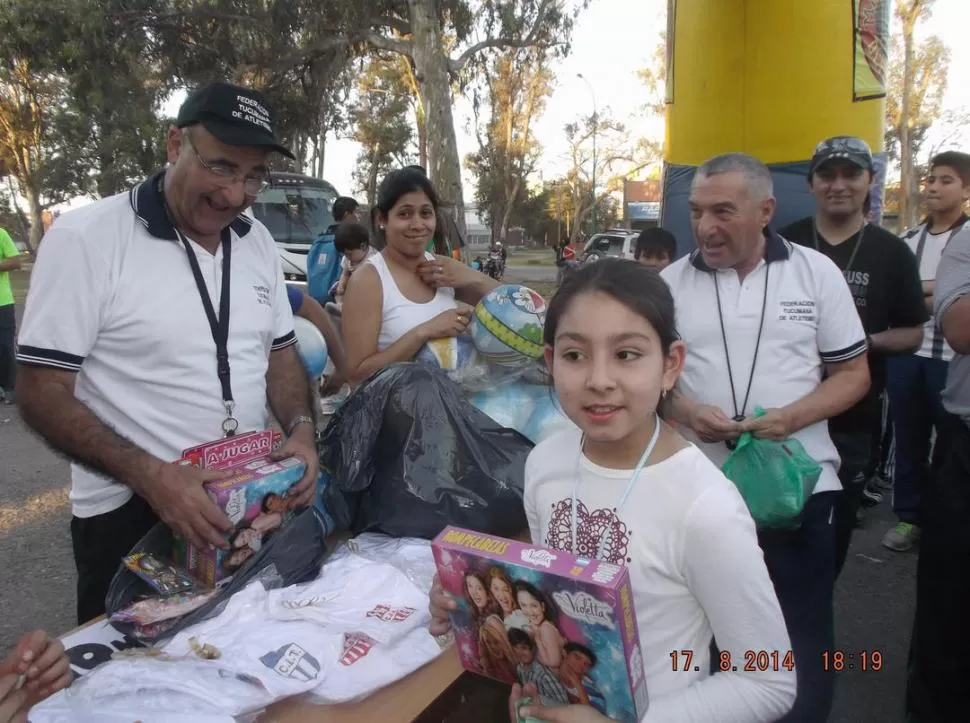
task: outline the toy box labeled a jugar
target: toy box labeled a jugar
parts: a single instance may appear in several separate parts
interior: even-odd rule
[[[183,463],[210,469],[229,469],[232,473],[231,477],[206,483],[204,488],[210,498],[226,515],[234,527],[226,536],[230,549],[199,549],[176,535],[175,560],[188,575],[206,585],[213,586],[239,569],[279,528],[292,509],[287,495],[291,487],[301,479],[305,471],[305,464],[297,458],[273,460],[265,456],[279,445],[279,432],[268,431],[243,435],[187,450],[183,456]]]
[[[625,723],[639,721],[647,710],[648,698],[628,568],[534,545],[448,526],[432,543],[441,584],[459,602],[451,618],[460,659],[465,669],[506,682],[535,683],[544,705],[588,704],[611,719]]]

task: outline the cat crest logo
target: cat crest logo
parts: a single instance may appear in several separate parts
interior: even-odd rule
[[[314,680],[320,673],[321,665],[310,653],[297,644],[291,643],[261,657],[260,662],[281,676],[307,682]]]

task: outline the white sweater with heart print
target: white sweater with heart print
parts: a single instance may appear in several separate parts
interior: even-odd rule
[[[791,646],[779,604],[759,547],[754,524],[736,487],[693,445],[659,463],[645,468],[618,515],[614,510],[633,472],[596,466],[580,453],[581,433],[576,429],[560,432],[533,448],[525,468],[525,506],[533,543],[594,558],[605,535],[603,560],[629,566],[650,703],[644,722],[683,723],[751,723],[776,720],[793,705],[796,689],[795,673],[784,665]],[[732,670],[710,675],[710,644],[713,636],[722,654],[730,652]],[[571,498],[578,477],[577,549],[573,549]],[[753,664],[755,672],[744,672],[745,665],[762,650],[767,654]],[[689,666],[684,651],[692,652]]]

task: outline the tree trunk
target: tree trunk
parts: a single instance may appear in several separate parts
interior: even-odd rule
[[[43,209],[40,201],[39,192],[32,183],[28,184],[24,184],[22,188],[24,196],[28,203],[30,227],[28,242],[31,252],[36,252],[38,248],[44,233],[43,220]]]
[[[416,110],[418,145],[419,163],[422,167],[427,168],[428,160],[428,144],[427,121],[422,100],[418,96]]]
[[[449,206],[462,238],[467,235],[465,220],[461,170],[452,109],[453,103],[449,70],[449,59],[445,52],[436,0],[408,0],[409,14],[412,32],[412,52],[416,72],[421,88],[421,95],[425,103],[428,149],[428,168],[430,177],[443,201]]]
[[[903,21],[903,43],[904,49],[903,84],[900,125],[900,173],[899,214],[900,228],[905,229],[913,226],[913,176],[914,154],[911,130],[913,120],[912,97],[914,61],[913,38],[916,21],[919,11],[919,1],[913,3],[910,13]]]
[[[372,150],[367,185],[367,198],[368,206],[372,208],[376,205],[378,178],[378,148],[375,146]]]
[[[316,146],[316,161],[315,176],[320,179],[324,179],[326,139],[326,131],[321,131],[317,137]]]

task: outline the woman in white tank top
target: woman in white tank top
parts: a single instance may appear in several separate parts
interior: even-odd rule
[[[391,363],[412,360],[424,343],[436,338],[457,336],[465,330],[471,318],[472,306],[499,284],[456,260],[432,255],[425,250],[435,231],[438,197],[426,175],[418,169],[411,167],[390,172],[379,187],[376,217],[386,239],[386,246],[379,254],[375,254],[351,277],[344,300],[342,322],[350,380],[355,385]]]

